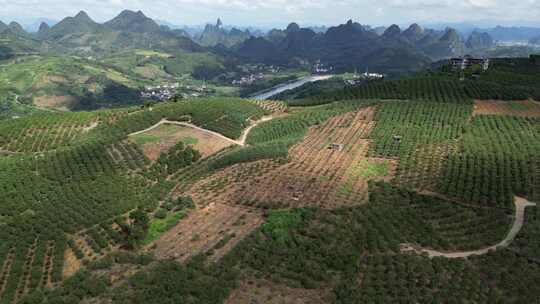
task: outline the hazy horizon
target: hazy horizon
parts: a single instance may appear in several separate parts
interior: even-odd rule
[[[431,24],[465,23],[483,27],[491,27],[496,25],[511,26],[540,26],[540,0],[529,0],[511,4],[500,0],[460,0],[456,1],[444,0],[435,1],[428,0],[299,0],[294,2],[283,0],[235,0],[231,1],[219,0],[158,0],[152,1],[100,0],[94,1],[82,0],[75,3],[65,0],[23,1],[15,0],[11,1],[0,0],[3,9],[0,13],[0,20],[5,22],[16,21],[28,25],[44,18],[58,21],[69,16],[73,16],[83,9],[97,22],[103,22],[111,19],[125,9],[140,10],[151,18],[177,25],[200,25],[212,22],[221,17],[225,24],[238,26],[271,27],[282,27],[291,22],[297,22],[305,26],[341,24],[350,18],[360,23],[374,26],[396,24],[404,25],[412,23]]]

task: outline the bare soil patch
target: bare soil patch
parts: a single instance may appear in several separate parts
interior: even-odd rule
[[[83,266],[80,260],[77,259],[74,253],[71,248],[67,248],[65,251],[64,255],[63,274],[63,278],[68,278],[70,277],[78,271]]]
[[[131,139],[140,145],[144,154],[151,160],[157,160],[160,154],[167,151],[179,142],[183,142],[190,145],[200,152],[205,158],[233,144],[232,143],[209,133],[196,129],[182,126],[166,124],[163,124],[158,127],[145,133],[139,134],[131,137]]]
[[[284,285],[278,284],[265,280],[248,279],[241,282],[240,286],[231,293],[225,304],[322,304],[329,303],[329,299],[328,291],[324,290],[311,290],[299,288],[292,288]]]
[[[485,100],[475,100],[474,115],[503,115],[525,117],[540,117],[540,103],[531,100],[515,101],[486,100]]]
[[[263,223],[263,216],[261,211],[253,209],[236,206],[232,206],[219,203],[212,203],[206,207],[196,210],[189,214],[186,218],[181,220],[174,228],[167,232],[159,239],[148,247],[154,249],[155,256],[160,259],[174,259],[178,261],[183,262],[193,255],[200,253],[208,253],[210,261],[217,261],[232,248],[246,235]]]
[[[68,81],[64,76],[54,75],[49,75],[45,76],[45,81],[59,83],[67,83]]]
[[[94,271],[94,273],[98,276],[107,278],[108,282],[113,286],[122,282],[137,273],[142,267],[137,265],[127,264],[115,264],[110,268]]]
[[[70,108],[76,103],[77,99],[72,96],[60,96],[45,95],[34,98],[34,103],[37,107],[44,108],[55,109],[65,111],[69,111],[69,107]]]
[[[348,113],[331,119],[317,127],[311,128],[304,140],[290,149],[288,162],[268,161],[237,165],[226,169],[194,185],[190,192],[198,203],[218,201],[257,207],[285,208],[315,205],[325,208],[334,208],[346,205],[362,204],[368,200],[367,181],[372,180],[389,179],[394,175],[397,165],[396,160],[371,159],[366,156],[370,142],[367,139],[375,123],[373,119],[375,108],[369,108],[356,112]],[[341,145],[341,149],[330,149],[331,144]],[[384,171],[386,174],[377,174]]]

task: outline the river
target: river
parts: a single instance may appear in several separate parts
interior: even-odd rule
[[[303,86],[304,84],[330,79],[334,75],[311,75],[313,76],[308,76],[293,82],[289,82],[282,84],[280,84],[274,87],[252,95],[251,99],[258,100],[266,100],[285,91],[294,89]]]

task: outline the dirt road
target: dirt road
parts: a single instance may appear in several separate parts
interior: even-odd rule
[[[512,227],[506,238],[496,245],[481,249],[472,251],[454,252],[443,252],[422,248],[412,244],[402,244],[401,249],[402,252],[408,252],[413,251],[419,254],[427,253],[430,258],[435,257],[458,258],[464,258],[475,255],[483,255],[488,253],[489,251],[501,248],[508,247],[512,242],[520,231],[524,223],[524,216],[526,207],[537,205],[528,201],[523,198],[517,197],[515,199],[515,219]]]

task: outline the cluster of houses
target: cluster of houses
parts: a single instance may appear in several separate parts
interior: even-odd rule
[[[247,76],[244,76],[237,80],[233,80],[232,83],[233,85],[237,85],[244,86],[250,85],[257,81],[264,79],[264,77],[265,77],[263,73],[259,73],[255,74],[251,74]]]
[[[344,81],[346,85],[352,86],[362,84],[366,82],[366,81],[377,80],[381,80],[385,78],[385,74],[375,73],[370,73],[367,69],[366,72],[360,74],[360,73],[355,72],[355,73],[352,79],[348,79]]]
[[[360,74],[360,78],[370,80],[384,79],[385,75],[384,74],[376,73],[370,73],[367,71],[364,73]]]
[[[450,63],[453,69],[456,70],[466,70],[466,69],[476,65],[481,66],[483,71],[487,71],[489,69],[490,65],[490,60],[485,58],[475,58],[469,55],[466,56],[457,58],[452,58],[450,59]]]
[[[173,84],[171,85],[167,84],[165,85],[151,86],[145,87],[144,91],[141,92],[141,97],[145,99],[152,99],[162,101],[171,99],[172,97],[176,95],[177,90],[179,86],[178,84]]]
[[[313,66],[312,73],[315,74],[324,74],[332,72],[335,69],[331,66],[328,66],[324,64],[319,61],[317,61]]]
[[[245,64],[238,67],[243,75],[238,79],[231,80],[232,85],[239,86],[247,86],[251,85],[256,82],[264,79],[266,74],[275,74],[280,72],[280,67],[272,65],[258,64]]]
[[[175,84],[168,84],[164,85],[152,86],[145,87],[144,91],[141,92],[141,97],[144,99],[150,99],[160,101],[164,101],[169,100],[176,96],[182,96],[182,98],[196,97],[200,97],[206,95],[207,93],[211,93],[211,91],[206,85],[198,86],[186,85],[188,86],[181,86],[177,83]]]
[[[274,66],[275,65],[255,64],[245,64],[239,67],[242,71],[244,73],[255,73],[260,72],[274,74],[280,72],[280,67]]]

